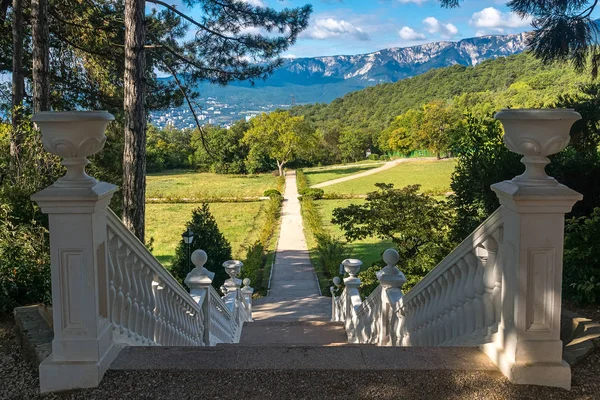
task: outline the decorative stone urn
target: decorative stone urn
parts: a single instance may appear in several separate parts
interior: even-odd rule
[[[345,259],[342,263],[346,272],[352,278],[356,278],[356,276],[360,270],[360,269],[362,265],[362,261],[357,259]]]
[[[242,281],[236,277],[240,275],[243,264],[240,260],[228,260],[222,264],[230,278],[225,281],[225,288],[228,293],[233,290],[240,288]]]
[[[99,182],[85,173],[85,168],[90,162],[87,157],[98,152],[103,148],[106,141],[105,131],[108,123],[115,119],[108,111],[74,111],[72,112],[40,112],[35,114],[31,120],[41,129],[43,147],[49,152],[62,158],[62,163],[67,169],[67,174],[52,185],[56,187],[73,188],[92,187]]]
[[[501,121],[505,131],[504,142],[511,151],[524,156],[521,160],[527,170],[521,175],[513,178],[512,182],[519,186],[555,186],[559,183],[552,177],[548,176],[545,171],[546,165],[550,163],[548,156],[559,152],[567,146],[570,140],[569,132],[574,122],[581,119],[581,115],[572,109],[506,109],[496,113],[495,118]]]

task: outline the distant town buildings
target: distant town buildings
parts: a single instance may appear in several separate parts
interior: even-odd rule
[[[231,126],[234,122],[244,119],[248,121],[264,112],[269,112],[279,109],[286,109],[290,107],[290,104],[278,104],[258,105],[251,103],[235,104],[230,104],[219,101],[217,98],[211,97],[197,99],[196,104],[197,108],[195,110],[198,119],[202,125],[209,124],[227,127]],[[163,110],[151,111],[149,118],[149,122],[160,129],[169,126],[179,129],[194,129],[196,126],[193,115],[187,105],[177,108],[173,107]]]

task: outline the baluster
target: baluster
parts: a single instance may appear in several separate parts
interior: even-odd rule
[[[419,330],[417,336],[418,342],[420,346],[426,346],[425,329],[425,325],[427,318],[426,314],[427,302],[424,291],[422,291],[418,296],[420,305],[418,314],[419,318]]]
[[[496,262],[497,248],[497,244],[493,237],[488,237],[484,242],[484,246],[488,254],[484,264],[485,271],[483,275],[483,284],[484,288],[483,299],[485,314],[485,321],[484,319],[485,328],[483,334],[487,336],[491,334],[491,331],[496,319],[493,298],[493,292],[496,282],[494,271]]]
[[[467,329],[467,319],[473,317],[466,311],[467,301],[466,291],[469,278],[468,275],[468,267],[462,258],[456,263],[456,271],[460,271],[460,277],[457,282],[458,283],[457,296],[457,306],[458,336],[454,338],[454,345],[459,343],[466,333]]]
[[[164,345],[169,346],[173,344],[172,339],[173,334],[172,327],[172,312],[170,304],[170,298],[169,289],[167,285],[163,285],[163,299],[165,328],[163,340],[164,340]]]
[[[453,281],[451,295],[451,301],[452,309],[450,315],[451,324],[452,330],[452,334],[451,345],[455,344],[460,334],[459,325],[459,314],[460,302],[459,293],[461,286],[462,279],[462,275],[459,267],[455,263],[450,270],[453,276]]]
[[[464,320],[462,324],[461,336],[463,341],[473,334],[476,328],[476,321],[477,317],[475,311],[473,301],[475,297],[475,279],[477,271],[472,259],[473,253],[469,253],[459,261],[459,264],[463,273],[464,287],[463,295],[465,299],[463,307],[464,316]]]
[[[109,278],[109,299],[108,308],[110,313],[109,318],[113,330],[115,330],[116,326],[114,311],[116,300],[116,296],[115,277],[116,273],[114,263],[113,261],[112,246],[114,235],[110,229],[107,229],[108,258]]]
[[[432,284],[433,289],[434,293],[434,302],[432,321],[433,345],[436,346],[440,344],[443,340],[441,337],[442,331],[440,327],[440,317],[442,313],[441,302],[441,294],[442,289],[440,284],[440,280],[438,277]]]
[[[155,312],[157,318],[157,322],[156,333],[155,335],[157,344],[166,345],[165,340],[166,322],[165,317],[164,294],[164,286],[161,279],[159,277],[155,277],[155,297],[156,301]]]
[[[151,333],[151,337],[155,344],[160,344],[160,337],[161,321],[159,301],[159,283],[157,279],[154,279],[152,272],[150,276],[152,281],[152,300],[153,308],[151,309],[152,315]]]
[[[134,284],[134,299],[135,321],[135,335],[136,341],[141,341],[143,344],[145,339],[143,335],[142,329],[145,311],[143,308],[143,288],[141,280],[141,260],[136,256],[133,260],[132,269],[132,273]]]
[[[475,270],[474,290],[475,294],[473,301],[473,305],[475,317],[475,337],[486,336],[485,323],[485,312],[486,312],[483,301],[483,296],[485,289],[483,276],[485,271],[485,267],[481,258],[471,254],[468,260],[469,265]]]
[[[177,296],[173,292],[173,305],[175,309],[176,313],[176,321],[177,337],[176,342],[178,346],[184,345],[185,339],[186,339],[184,315],[181,305],[181,300],[179,296]]]
[[[169,287],[167,287],[167,306],[169,310],[169,324],[170,328],[169,337],[169,344],[175,346],[177,343],[177,335],[178,331],[177,324],[176,308],[174,306],[174,297],[172,289]]]
[[[127,258],[129,257],[130,251],[124,243],[120,246],[119,263],[121,271],[123,275],[123,286],[124,300],[123,305],[121,309],[121,321],[122,328],[121,333],[126,334],[129,338],[130,334],[130,323],[129,315],[131,311],[132,303],[130,295],[130,282],[127,265]]]
[[[451,342],[452,338],[452,320],[451,316],[452,310],[452,292],[454,284],[454,274],[450,270],[452,267],[445,272],[443,276],[444,276],[446,283],[446,287],[445,291],[446,295],[444,299],[445,309],[443,320],[443,325],[445,328],[445,339],[444,344],[447,345]]]
[[[431,307],[430,306],[429,323],[429,331],[430,345],[433,346],[437,344],[436,339],[438,335],[436,331],[437,331],[438,302],[438,289],[435,284],[436,281],[433,281],[429,287]]]
[[[124,294],[122,289],[123,283],[123,278],[118,255],[120,251],[120,247],[121,243],[111,230],[111,238],[109,242],[109,254],[112,267],[114,270],[114,283],[116,292],[115,296],[115,300],[112,306],[112,311],[111,315],[113,322],[113,330],[117,330],[121,333],[123,332],[122,321],[121,317],[122,313],[121,311],[124,304]]]
[[[414,307],[412,311],[412,317],[411,340],[411,345],[418,346],[420,342],[419,339],[420,316],[421,303],[419,293],[413,299],[413,305]]]
[[[423,289],[423,298],[425,302],[423,332],[424,346],[431,346],[432,340],[432,328],[431,324],[433,311],[432,312],[433,302],[432,286],[428,286]]]
[[[412,332],[414,317],[414,300],[405,303],[403,318],[404,320],[403,327],[404,331],[403,336],[403,346],[409,346],[413,345],[413,340]]]
[[[504,231],[503,227],[500,227],[494,236],[495,239],[498,245],[498,251],[496,257],[496,261],[494,264],[494,268],[495,286],[493,292],[493,300],[495,312],[495,329],[497,330],[502,321],[501,320],[501,312],[502,306],[501,297],[503,281],[503,273],[502,268],[506,255],[505,245],[503,239],[503,235]]]
[[[137,325],[136,327],[139,308],[137,301],[137,288],[135,274],[135,265],[137,258],[133,252],[129,252],[128,256],[125,261],[126,271],[129,278],[129,294],[131,306],[129,310],[128,317],[129,315],[128,324],[128,337],[132,337],[136,341],[138,340],[138,336],[136,331]]]
[[[144,333],[150,343],[153,344],[154,340],[154,309],[155,305],[154,300],[153,283],[151,270],[148,265],[144,264],[144,286],[146,294],[146,311]]]

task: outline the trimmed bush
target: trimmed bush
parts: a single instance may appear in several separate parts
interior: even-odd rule
[[[299,194],[304,198],[310,198],[314,200],[318,200],[324,197],[324,190],[317,188],[306,188],[301,190],[300,189]]]
[[[371,154],[366,158],[369,160],[376,160],[374,161],[380,160],[380,156],[377,154]]]
[[[324,273],[326,277],[331,279],[339,274],[339,266],[342,260],[346,259],[346,248],[343,242],[336,239],[331,235],[326,233],[315,234],[315,238],[317,242],[317,254]]]
[[[296,173],[296,178],[298,191],[300,192],[305,189],[309,187],[308,182],[306,176],[302,170],[297,170]]]
[[[268,189],[270,190],[266,190],[263,194],[264,197],[268,197],[273,198],[271,197],[281,198],[283,197],[281,193],[276,189]]]
[[[248,249],[242,270],[242,278],[249,278],[251,281],[251,285],[256,289],[260,289],[263,284],[262,280],[265,257],[265,247],[258,241],[251,245]]]

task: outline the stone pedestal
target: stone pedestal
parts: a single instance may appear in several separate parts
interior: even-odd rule
[[[106,183],[99,183],[89,188],[78,188],[50,187],[32,196],[44,213],[49,215],[54,336],[51,355],[39,365],[41,393],[98,386],[103,375],[120,350],[113,345],[111,325],[109,321],[108,288],[108,265],[106,235],[106,215],[109,202],[116,190],[116,186]]]
[[[570,366],[562,360],[562,343],[560,339],[560,328],[564,235],[564,216],[582,196],[546,175],[544,168],[549,162],[547,156],[561,151],[569,143],[569,129],[580,116],[571,109],[558,110],[503,110],[495,116],[502,121],[505,129],[505,143],[512,151],[525,156],[521,160],[526,167],[525,173],[511,180],[491,185],[500,200],[502,217],[504,224],[499,263],[503,273],[501,321],[493,342],[482,346],[483,350],[499,368],[513,383],[552,386],[569,389],[571,384]]]
[[[390,327],[388,322],[393,311],[393,306],[403,297],[402,288],[406,281],[406,277],[396,266],[400,258],[398,252],[393,249],[387,249],[383,255],[383,259],[386,265],[382,270],[377,272],[377,277],[382,287],[381,298],[382,305],[381,314],[378,321],[380,333],[378,346],[392,346],[392,341]]]
[[[502,204],[501,213],[504,220],[502,318],[496,342],[483,346],[484,351],[496,362],[499,368],[513,383],[563,387],[570,388],[571,376],[569,365],[562,360],[562,342],[560,338],[560,323],[563,247],[564,243],[564,215],[570,211],[574,203],[582,198],[580,194],[562,185],[551,187],[522,187],[508,181],[492,185]]]
[[[191,256],[191,260],[195,267],[187,276],[184,282],[190,290],[190,294],[192,297],[202,308],[204,316],[204,324],[203,339],[204,345],[209,346],[211,345],[210,338],[210,306],[208,298],[209,294],[208,292],[215,274],[207,270],[204,266],[207,261],[207,255],[205,251],[201,250],[195,250]]]
[[[110,316],[107,241],[107,210],[110,200],[118,188],[114,185],[98,181],[86,174],[85,169],[89,162],[87,157],[101,150],[106,142],[105,128],[115,118],[105,111],[84,111],[80,112],[39,112],[32,119],[41,130],[43,146],[46,150],[61,157],[67,173],[52,185],[31,197],[49,217],[54,339],[52,343],[52,354],[39,365],[41,393],[98,386],[103,375],[120,350],[113,345],[112,328],[109,320]]]

